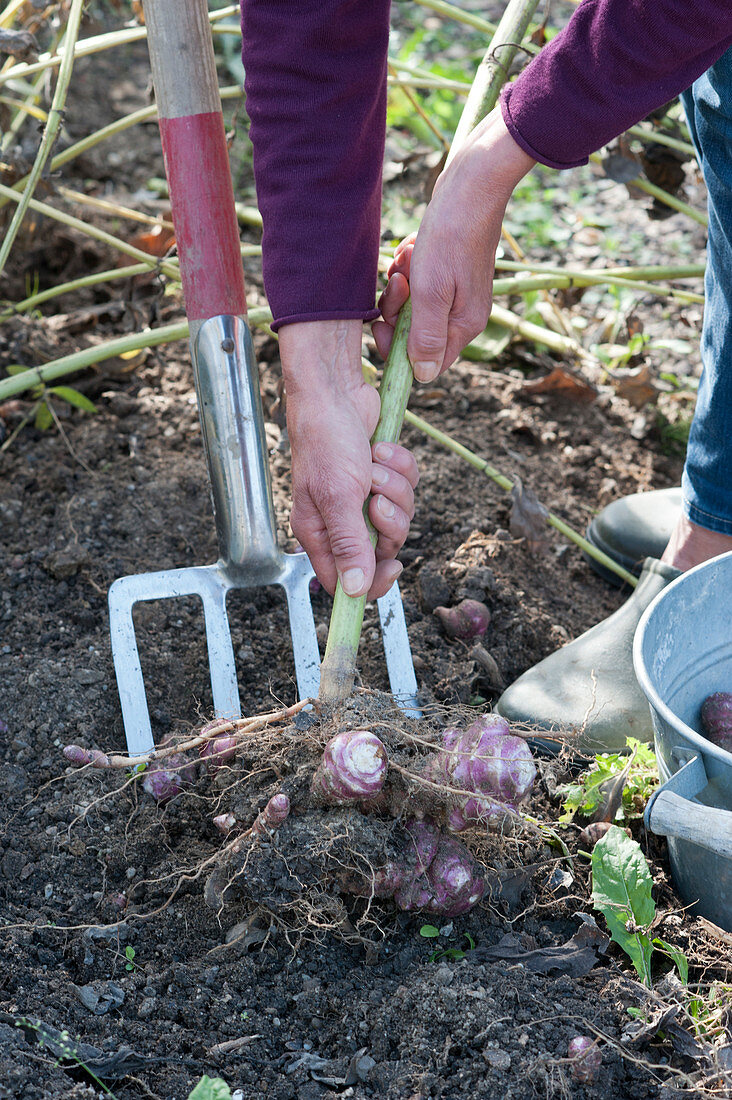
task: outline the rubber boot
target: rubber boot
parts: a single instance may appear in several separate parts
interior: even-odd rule
[[[629,599],[613,614],[520,676],[499,698],[495,709],[509,720],[577,737],[571,743],[590,752],[617,751],[625,747],[628,736],[647,742],[654,738],[649,705],[637,682],[633,669],[632,652],[633,637],[641,615],[658,593],[680,574],[679,570],[650,557],[644,563],[639,582]],[[537,744],[544,749],[551,749],[551,740],[540,737]]]
[[[601,511],[589,524],[586,534],[588,541],[635,575],[639,575],[644,561],[647,557],[660,558],[669,540],[682,509],[682,491],[679,487],[629,495],[614,501]],[[592,568],[612,584],[620,586],[623,580],[590,557],[584,555]]]

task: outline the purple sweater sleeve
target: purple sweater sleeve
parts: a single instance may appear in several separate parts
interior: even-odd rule
[[[688,87],[732,45],[732,3],[728,0],[583,0],[566,27],[502,93],[501,108],[509,132],[526,153],[552,168],[566,168],[585,163],[590,154]]]
[[[263,266],[265,287],[275,321],[273,327],[300,320],[347,318],[373,319],[379,312],[374,308],[381,207],[381,175],[384,149],[389,0],[244,0],[242,7],[243,52],[245,83],[259,205],[263,220]]]

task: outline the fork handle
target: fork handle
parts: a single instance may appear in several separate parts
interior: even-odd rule
[[[176,235],[187,316],[195,333],[199,322],[218,315],[246,316],[246,297],[232,182],[206,0],[143,0],[149,50],[158,110],[160,131]]]

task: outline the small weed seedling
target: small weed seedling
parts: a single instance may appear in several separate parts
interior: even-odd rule
[[[137,965],[134,960],[135,960],[136,950],[129,944],[125,949],[125,959],[126,957],[125,969],[129,972],[138,969]]]

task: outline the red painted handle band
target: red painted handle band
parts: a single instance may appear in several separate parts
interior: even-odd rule
[[[160,118],[159,123],[175,228],[188,321],[201,320],[223,314],[246,316],[246,298],[238,228],[222,112],[216,111],[174,118]]]

